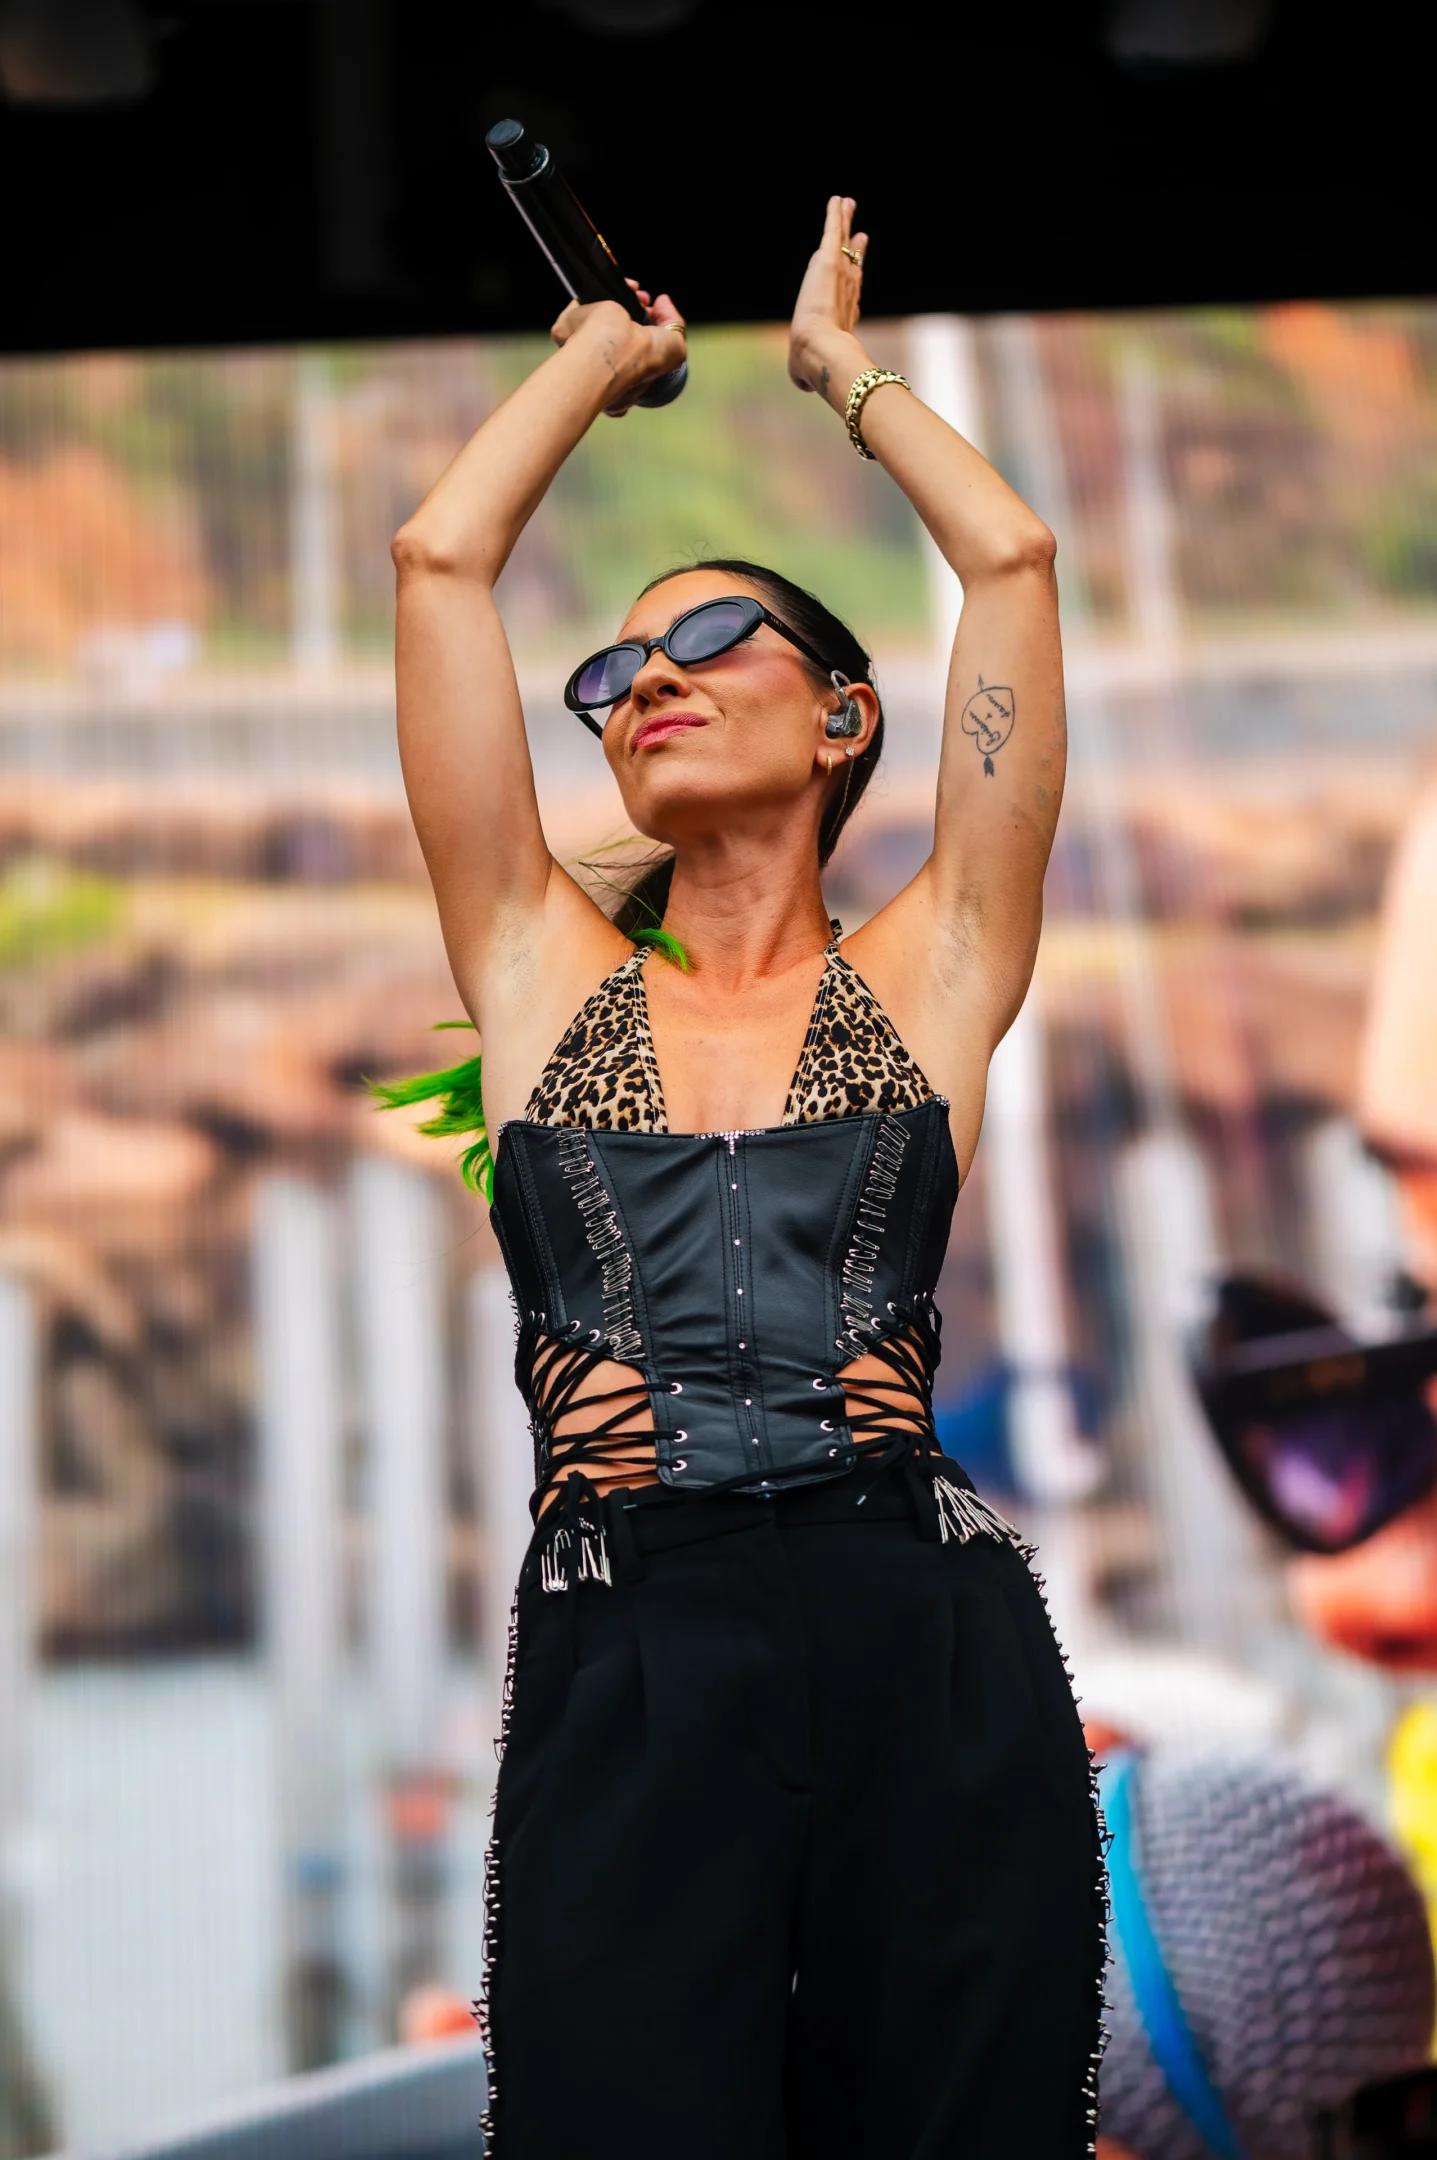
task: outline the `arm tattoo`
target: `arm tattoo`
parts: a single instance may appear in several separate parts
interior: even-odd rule
[[[1010,686],[986,686],[980,673],[978,690],[967,702],[961,716],[962,731],[973,738],[982,756],[985,776],[994,777],[993,756],[1001,750],[1011,734],[1015,718],[1015,697]]]

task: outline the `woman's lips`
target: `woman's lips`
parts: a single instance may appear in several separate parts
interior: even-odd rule
[[[700,728],[707,723],[696,715],[665,713],[647,720],[636,730],[631,745],[631,754],[635,754],[641,749],[684,730]]]

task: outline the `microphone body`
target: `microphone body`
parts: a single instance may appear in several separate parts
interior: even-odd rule
[[[1427,2061],[1432,2036],[1434,1969],[1425,1909],[1400,1860],[1344,1799],[1315,1787],[1287,1764],[1249,1757],[1158,1753],[1133,1764],[1125,1838],[1151,1927],[1192,2041],[1243,2160],[1314,2160],[1326,2150],[1320,2120],[1363,2087]],[[1160,2029],[1134,1946],[1114,1924],[1106,2001],[1111,2035],[1101,2069],[1101,2130],[1141,2160],[1213,2160],[1226,2141],[1209,2142],[1180,2098],[1170,2039]]]
[[[621,272],[615,256],[563,177],[546,147],[533,141],[520,122],[504,119],[489,130],[485,140],[498,168],[500,181],[569,295],[582,303],[614,299],[639,323],[648,322],[647,314]],[[687,362],[657,379],[636,402],[650,408],[669,404],[682,392],[687,379]]]

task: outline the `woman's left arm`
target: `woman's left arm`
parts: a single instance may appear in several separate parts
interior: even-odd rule
[[[859,422],[866,446],[906,494],[963,586],[964,602],[949,668],[932,855],[912,883],[863,933],[866,944],[889,943],[925,978],[918,994],[960,1006],[967,1029],[982,1010],[991,1051],[1020,1007],[1032,972],[1041,922],[1043,879],[1063,792],[1066,738],[1053,535],[978,452],[906,388],[886,384],[869,393]],[[853,381],[873,364],[855,332],[865,235],[849,236],[853,202],[834,197],[795,312],[789,363],[794,380],[821,393],[841,416]]]

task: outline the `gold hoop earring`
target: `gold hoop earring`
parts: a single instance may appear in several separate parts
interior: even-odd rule
[[[825,755],[825,769],[830,776],[833,768],[833,759],[831,754]]]

